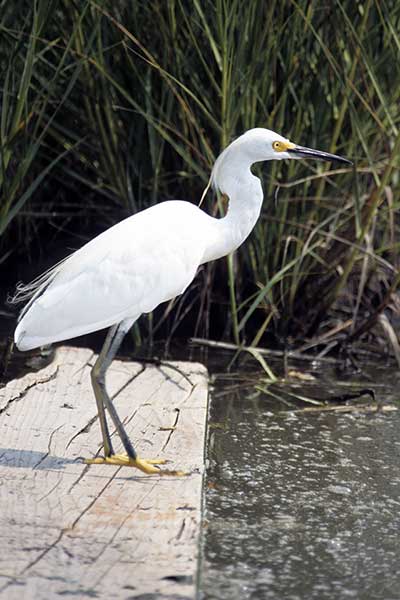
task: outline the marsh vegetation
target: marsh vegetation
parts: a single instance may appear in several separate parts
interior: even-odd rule
[[[259,171],[266,191],[263,213],[251,237],[234,257],[205,266],[188,292],[171,307],[164,305],[135,326],[136,343],[178,334],[223,340],[239,345],[262,346],[270,343],[320,354],[353,347],[363,355],[400,354],[395,328],[398,315],[399,251],[399,164],[400,6],[394,0],[355,2],[348,0],[325,3],[312,1],[265,2],[156,0],[152,2],[39,0],[2,4],[0,20],[1,117],[0,124],[0,263],[10,281],[18,263],[31,261],[33,276],[45,261],[47,266],[61,256],[49,256],[49,247],[79,247],[87,239],[124,217],[166,198],[183,198],[198,204],[216,155],[230,140],[249,127],[262,126],[279,131],[300,144],[342,154],[354,160],[354,168],[337,168],[315,163],[268,164]],[[213,214],[224,211],[223,201],[208,193],[205,208]]]

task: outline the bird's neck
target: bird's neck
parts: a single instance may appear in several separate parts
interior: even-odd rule
[[[215,237],[214,242],[207,252],[204,262],[225,256],[238,248],[246,239],[254,227],[260,214],[263,198],[263,193],[260,180],[251,173],[250,166],[246,167],[239,165],[237,169],[230,169],[228,174],[224,174],[217,183],[220,190],[228,199],[229,203],[227,213],[224,218],[214,219]]]

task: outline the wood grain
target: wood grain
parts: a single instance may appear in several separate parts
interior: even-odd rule
[[[63,347],[58,349],[55,360],[43,370],[13,381],[0,391],[0,540],[0,597],[9,599],[32,598],[36,600],[65,596],[100,598],[139,598],[145,594],[175,598],[193,598],[195,593],[201,512],[202,486],[207,409],[207,372],[204,366],[194,363],[171,363],[158,366],[116,361],[109,370],[107,384],[117,409],[140,456],[146,458],[161,457],[171,461],[166,467],[191,472],[187,477],[147,476],[134,469],[104,465],[85,465],[80,458],[101,454],[101,439],[89,374],[96,356],[89,350]],[[113,434],[115,451],[122,451],[118,438]]]

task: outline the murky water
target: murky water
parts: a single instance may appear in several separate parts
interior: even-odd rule
[[[206,526],[201,598],[206,599],[331,600],[349,598],[361,600],[394,600],[400,597],[400,412],[335,414],[325,412],[317,414],[271,411],[271,403],[263,397],[250,401],[245,395],[215,396],[212,404],[208,478],[206,496]],[[383,369],[375,377],[382,400],[396,401],[399,378],[397,371]]]

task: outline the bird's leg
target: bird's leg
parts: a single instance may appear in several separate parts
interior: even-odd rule
[[[105,379],[106,372],[115,356],[124,337],[135,321],[130,319],[113,326],[108,333],[105,342],[91,373],[92,383],[97,405],[101,430],[102,432],[105,456],[104,458],[99,457],[85,460],[89,464],[100,464],[105,463],[123,466],[133,466],[148,474],[161,474],[182,475],[182,472],[161,470],[153,465],[165,463],[163,459],[148,460],[140,459],[137,454],[127,434],[109,395],[106,390]],[[125,449],[127,455],[118,455],[114,454],[105,414],[105,408],[107,409]]]
[[[127,331],[128,331],[131,325],[131,321],[128,323],[123,322],[110,328],[101,351],[91,372],[92,384],[96,400],[100,424],[103,439],[105,458],[110,457],[114,454],[105,413],[106,407],[112,419],[126,451],[129,457],[135,460],[137,458],[136,453],[128,437],[116,411],[114,406],[111,401],[106,390],[105,379],[106,372],[115,356]]]
[[[105,361],[115,338],[118,327],[118,324],[109,329],[101,351],[92,369],[91,374],[92,385],[96,401],[100,425],[103,440],[104,452],[105,456],[108,457],[114,454],[105,413],[105,407],[103,397],[106,392],[105,387],[105,373],[111,361],[106,364]]]
[[[106,456],[110,456],[114,454],[106,421],[104,407],[106,407],[112,419],[126,451],[131,458],[136,459],[136,453],[127,435],[115,408],[109,397],[107,392],[105,378],[108,367],[110,366],[126,333],[130,327],[130,321],[128,327],[123,327],[124,322],[112,326],[108,333],[102,349],[95,363],[91,373],[93,389],[96,399],[100,422],[104,443],[104,452]]]

